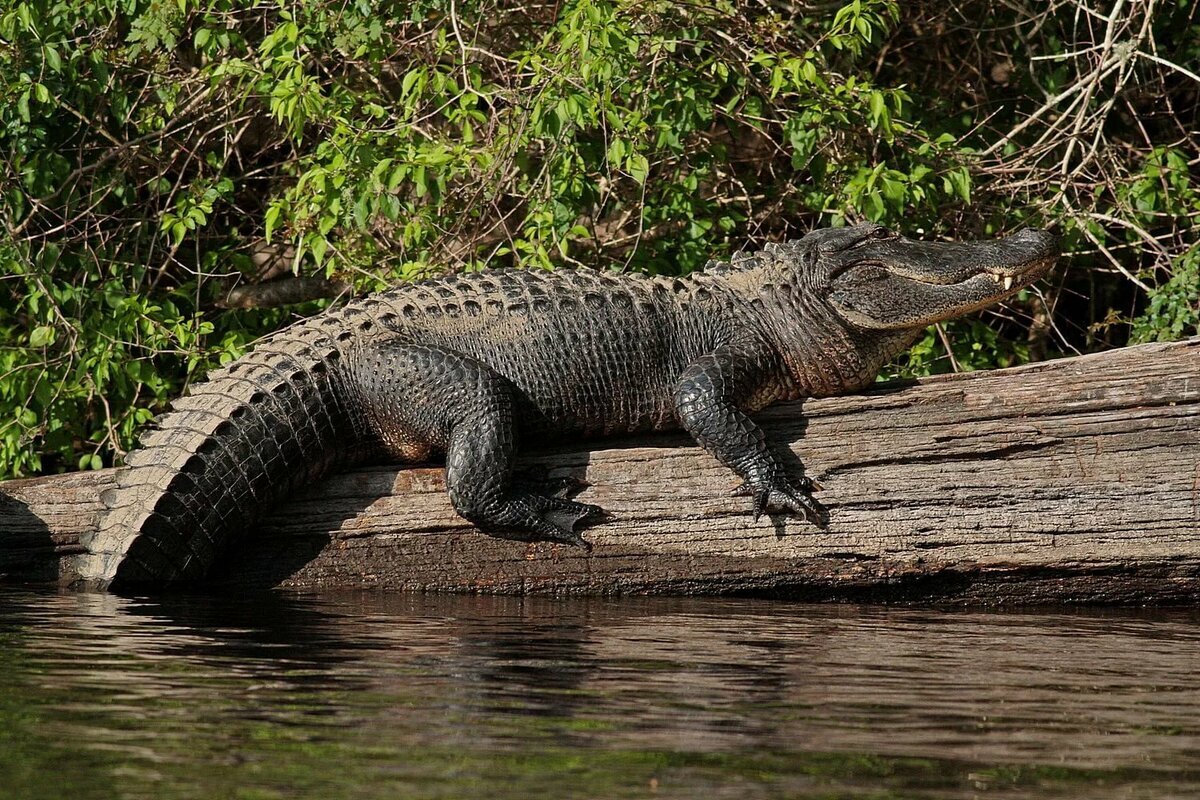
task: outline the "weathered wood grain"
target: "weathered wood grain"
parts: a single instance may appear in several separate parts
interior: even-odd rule
[[[527,461],[592,483],[580,498],[606,507],[614,519],[591,530],[592,554],[553,545],[529,545],[484,537],[452,512],[439,468],[365,469],[332,478],[277,508],[228,555],[212,579],[216,584],[388,588],[516,593],[753,593],[825,598],[884,599],[939,598],[999,602],[1077,601],[1191,603],[1200,596],[1200,339],[1168,345],[1150,345],[1006,370],[935,378],[911,386],[881,385],[867,395],[779,405],[758,417],[775,440],[789,443],[824,489],[817,495],[831,512],[828,531],[784,518],[751,519],[746,499],[729,496],[734,477],[682,437],[662,437],[599,445],[604,449],[534,454]],[[103,510],[97,496],[112,483],[112,471],[0,483],[0,570],[11,580],[53,580]]]

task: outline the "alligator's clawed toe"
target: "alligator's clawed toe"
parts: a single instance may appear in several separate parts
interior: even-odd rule
[[[823,485],[807,476],[801,476],[793,480],[793,485],[797,490],[806,494],[816,491],[823,490]]]
[[[586,481],[569,476],[563,476],[559,478],[548,480],[546,486],[548,493],[553,497],[561,499],[567,499],[572,498],[591,486],[591,484]]]
[[[578,533],[568,528],[559,526],[547,519],[544,526],[539,526],[538,533],[541,541],[545,541],[564,544],[583,548],[587,552],[591,552],[593,546]]]
[[[608,516],[599,506],[571,501],[556,497],[539,498],[539,517],[532,529],[545,540],[581,547],[590,553],[593,547],[575,529],[582,524],[598,521]]]
[[[788,487],[783,489],[773,489],[768,500],[768,505],[782,508],[791,513],[803,516],[809,522],[822,529],[828,527],[828,512],[822,504],[806,492],[797,490]]]
[[[756,523],[763,514],[773,510],[777,510],[803,517],[808,521],[820,528],[826,528],[828,524],[828,511],[821,503],[811,496],[810,492],[819,489],[820,485],[804,476],[794,482],[780,481],[768,486],[757,487],[744,483],[733,491],[734,496],[752,496],[754,517]]]
[[[548,469],[537,464],[520,470],[513,478],[513,486],[519,489],[524,489],[536,494],[541,494],[560,499],[568,499],[573,497],[591,486],[590,482],[571,476],[550,476]]]

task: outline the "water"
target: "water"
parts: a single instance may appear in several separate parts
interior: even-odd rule
[[[0,798],[738,798],[1192,798],[1200,796],[1200,612],[1111,612],[1001,613],[822,606],[753,601],[557,600],[357,594],[314,597],[176,598],[160,601],[8,591],[0,594]]]

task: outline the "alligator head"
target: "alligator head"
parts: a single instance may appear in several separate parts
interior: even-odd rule
[[[910,240],[873,223],[849,227],[816,230],[798,242],[807,285],[849,324],[860,329],[881,330],[917,329],[991,305],[1029,286],[1047,272],[1059,255],[1058,238],[1044,230],[1026,229],[996,241],[968,242],[931,242]]]

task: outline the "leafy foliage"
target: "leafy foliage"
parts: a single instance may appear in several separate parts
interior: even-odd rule
[[[103,465],[130,445],[137,430],[196,377],[288,319],[291,311],[219,307],[232,286],[300,274],[329,276],[360,291],[445,270],[509,266],[550,269],[567,264],[685,274],[716,254],[867,218],[928,237],[993,235],[1028,223],[1057,225],[1073,257],[1051,284],[996,313],[932,330],[893,371],[902,375],[997,366],[1064,351],[1186,335],[1197,330],[1197,82],[1186,65],[1200,62],[1194,4],[1143,8],[1109,18],[1079,2],[944,4],[882,0],[787,5],[576,0],[539,6],[479,1],[256,3],[241,0],[0,0],[0,221],[7,234],[0,249],[0,475]]]

